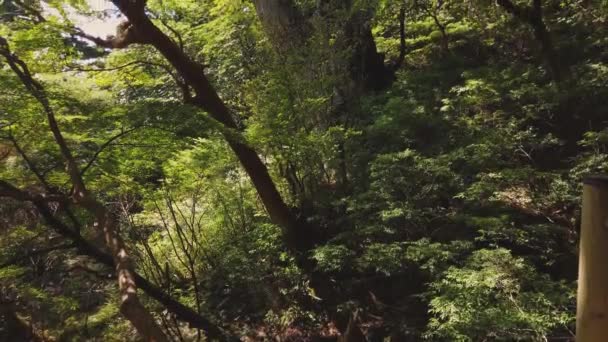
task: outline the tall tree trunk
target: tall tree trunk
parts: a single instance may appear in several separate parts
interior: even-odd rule
[[[292,0],[253,0],[257,15],[266,33],[275,47],[279,49],[303,47],[310,34],[311,29],[306,20],[295,4]]]
[[[404,63],[406,55],[406,14],[406,8],[404,4],[401,4],[399,11],[398,19],[399,25],[399,44],[400,42],[399,51],[399,55],[397,59],[392,67],[393,71],[397,69]]]
[[[318,14],[322,19],[326,19],[339,9],[340,11],[353,12],[348,14],[343,26],[339,29],[342,33],[336,45],[338,52],[350,51],[349,55],[345,57],[347,64],[346,68],[350,78],[356,86],[364,90],[380,90],[386,88],[391,82],[393,78],[393,71],[384,65],[384,55],[378,52],[371,30],[369,13],[358,10],[352,11],[352,1],[336,0],[323,0],[318,2]],[[308,40],[313,33],[312,26],[306,16],[301,13],[293,0],[254,0],[257,15],[266,33],[280,53],[287,53],[294,48],[306,46]]]
[[[533,17],[530,23],[533,28],[536,39],[541,43],[541,53],[553,78],[557,83],[562,82],[564,78],[562,68],[560,64],[558,54],[554,47],[553,41],[549,32],[542,18],[542,16],[539,11],[539,14]]]
[[[559,60],[559,54],[555,48],[549,31],[543,19],[542,0],[533,0],[532,6],[520,6],[515,4],[510,0],[497,0],[497,3],[516,18],[528,24],[533,30],[535,38],[540,43],[542,57],[553,80],[557,83],[562,82],[567,75],[567,70],[564,69]]]
[[[371,22],[370,14],[363,11],[357,11],[351,14],[345,25],[343,41],[338,43],[339,48],[343,51],[347,51],[351,49],[352,53],[349,57],[347,68],[351,78],[354,82],[354,92],[348,95],[355,96],[364,92],[382,90],[391,84],[394,76],[392,70],[384,65],[384,54],[378,52],[377,47],[371,29]]]
[[[329,117],[325,118],[327,126],[338,125],[345,126],[350,111],[357,106],[355,102],[365,93],[383,89],[390,85],[394,77],[394,71],[402,64],[404,57],[400,55],[400,60],[390,66],[384,65],[384,55],[378,52],[371,30],[369,11],[354,9],[353,1],[335,0],[318,0],[316,15],[327,23],[339,22],[336,28],[329,24],[327,30],[336,35],[336,41],[331,48],[331,59],[332,68],[340,80],[334,87],[334,93],[339,100],[334,103]],[[295,54],[299,56],[306,55],[310,49],[303,48],[309,44],[309,39],[315,34],[313,26],[310,21],[313,14],[305,15],[300,11],[293,0],[254,0],[257,14],[267,35],[279,55]],[[346,152],[341,144],[338,164],[340,165],[336,171],[337,181],[344,189],[348,183],[348,174],[345,160]],[[404,26],[404,18],[399,22]],[[403,28],[403,42],[405,28]]]

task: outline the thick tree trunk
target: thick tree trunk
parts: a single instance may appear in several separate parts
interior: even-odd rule
[[[533,29],[535,38],[539,42],[541,49],[541,54],[548,70],[553,80],[557,83],[562,82],[566,76],[567,70],[564,69],[559,60],[559,54],[555,48],[549,31],[543,19],[542,0],[533,0],[533,4],[531,7],[527,6],[521,6],[517,5],[510,0],[497,0],[497,3],[516,18],[528,24]]]
[[[345,51],[349,51],[349,55],[345,57],[347,63],[346,67],[349,77],[354,83],[354,87],[364,90],[380,90],[386,88],[392,82],[393,74],[391,68],[386,67],[384,63],[384,55],[378,52],[369,22],[369,14],[362,11],[353,11],[346,20],[341,28],[342,33],[336,45],[339,55]],[[312,34],[312,26],[307,19],[299,10],[293,0],[253,0],[260,21],[266,32],[276,49],[281,53],[289,53],[293,48],[304,47]],[[353,5],[351,1],[334,0],[319,1],[318,15],[325,19],[330,16],[339,9],[349,11]]]
[[[253,0],[257,15],[266,33],[269,37],[272,43],[277,49],[294,48],[303,48],[309,36],[311,29],[307,22],[292,0]]]
[[[333,104],[332,112],[326,119],[326,126],[345,125],[348,114],[356,105],[356,99],[370,91],[382,90],[391,84],[394,78],[394,72],[403,61],[404,55],[389,67],[384,64],[384,55],[378,52],[371,29],[369,12],[361,10],[353,10],[353,1],[319,0],[317,6],[316,15],[326,22],[345,20],[336,27],[329,25],[327,29],[336,35],[336,42],[332,45],[331,61],[332,69],[341,81],[336,84],[333,92],[341,99]],[[258,17],[266,33],[279,55],[294,55],[306,57],[308,41],[315,33],[309,18],[300,11],[293,0],[254,0]],[[337,181],[344,190],[348,184],[348,175],[345,159],[346,153],[342,146],[340,156],[339,167],[336,171]],[[336,13],[347,13],[346,18],[337,18]],[[402,27],[402,40],[405,47],[404,27]],[[399,22],[404,26],[404,18]]]
[[[377,47],[371,29],[370,18],[367,12],[358,11],[352,14],[345,24],[343,41],[338,43],[339,48],[343,51],[348,51],[349,49],[353,52],[349,57],[347,68],[350,76],[354,83],[354,93],[350,94],[356,96],[362,92],[382,90],[391,84],[394,76],[392,71],[384,65],[384,54],[378,52]]]
[[[541,43],[541,53],[550,72],[554,80],[559,83],[559,82],[563,81],[563,75],[562,68],[559,61],[559,57],[554,47],[552,38],[540,14],[531,19],[530,23],[533,28],[536,39]]]

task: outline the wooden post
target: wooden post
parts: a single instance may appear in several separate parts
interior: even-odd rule
[[[577,304],[576,342],[603,342],[608,341],[608,175],[595,175],[587,177],[583,180],[583,196],[579,254],[579,271]]]

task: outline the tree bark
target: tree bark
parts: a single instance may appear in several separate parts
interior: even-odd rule
[[[350,78],[354,82],[354,86],[366,90],[381,90],[389,86],[394,77],[393,69],[384,65],[384,55],[378,52],[369,22],[369,14],[362,11],[355,11],[348,16],[341,29],[342,33],[336,45],[339,51],[347,51],[352,48],[346,59],[346,68]],[[306,16],[301,13],[293,0],[254,0],[257,15],[272,43],[282,53],[288,53],[295,47],[303,47],[307,45],[307,40],[313,35],[313,29]],[[352,1],[336,0],[319,1],[317,14],[325,20],[338,9],[350,11],[353,5]]]
[[[400,44],[399,49],[399,55],[392,69],[395,70],[402,66],[405,60],[406,54],[406,13],[406,9],[404,3],[400,6],[398,18],[399,24],[399,40]]]
[[[356,105],[356,99],[367,93],[384,89],[390,85],[394,79],[395,72],[402,64],[405,57],[405,19],[400,17],[402,50],[398,60],[388,65],[384,65],[384,55],[378,51],[371,29],[369,11],[354,9],[353,1],[338,0],[319,0],[317,4],[316,16],[327,22],[343,21],[336,27],[329,25],[328,36],[336,33],[336,41],[331,48],[331,68],[339,80],[334,87],[334,95],[338,100],[332,103],[331,113],[325,118],[327,126],[340,125],[345,126],[349,113]],[[315,33],[310,20],[313,15],[301,13],[294,0],[254,0],[257,15],[267,35],[279,55],[295,55],[307,60],[306,56],[312,48],[306,48],[309,44],[309,40]],[[345,159],[347,153],[341,145],[336,175],[342,191],[348,188],[348,175]],[[348,13],[343,17],[336,18],[336,13]],[[405,16],[405,8],[402,15]]]
[[[565,77],[563,67],[559,60],[559,54],[555,48],[549,31],[543,19],[542,0],[533,0],[532,6],[519,6],[515,4],[510,0],[497,0],[497,3],[516,18],[528,24],[533,30],[536,40],[540,43],[541,49],[541,54],[552,78],[557,83],[562,82]]]
[[[562,82],[564,78],[563,72],[559,60],[559,56],[555,48],[550,34],[542,18],[541,11],[539,14],[533,17],[532,21],[529,23],[532,25],[536,39],[540,42],[542,55],[553,78],[557,83]]]
[[[311,32],[311,28],[302,14],[292,0],[253,0],[257,15],[266,33],[269,37],[275,48],[279,49],[304,47],[307,40]]]
[[[337,44],[342,51],[347,51],[352,48],[352,53],[349,57],[347,66],[350,78],[354,81],[354,95],[368,91],[378,91],[386,88],[391,84],[394,76],[393,72],[384,65],[384,54],[378,52],[376,44],[371,30],[370,17],[368,13],[361,11],[355,11],[345,23],[343,40]]]

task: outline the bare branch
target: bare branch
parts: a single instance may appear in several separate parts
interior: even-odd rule
[[[69,70],[79,71],[84,72],[102,72],[115,71],[127,68],[132,66],[147,65],[156,66],[161,68],[165,70],[170,70],[169,66],[158,63],[151,62],[147,61],[137,60],[119,66],[106,68],[83,68],[79,66],[71,66]]]

